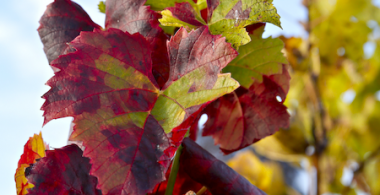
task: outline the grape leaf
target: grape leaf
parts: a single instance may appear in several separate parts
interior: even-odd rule
[[[137,32],[144,36],[151,44],[153,49],[152,55],[153,67],[153,75],[161,88],[168,78],[169,68],[169,61],[167,53],[162,51],[167,51],[166,43],[168,39],[163,30],[159,27],[159,23],[158,21],[159,15],[153,11],[147,6],[144,5],[145,0],[106,0],[106,18],[105,25],[107,29],[112,28],[117,28],[123,31],[128,31],[131,35]]]
[[[261,38],[264,31],[265,24],[259,23],[248,26],[247,30],[250,34],[252,41],[246,45],[240,47],[240,52],[239,56],[229,63],[227,67],[222,70],[226,72],[231,72],[234,77],[241,83],[242,87],[235,92],[224,96],[213,102],[202,112],[208,114],[209,118],[205,125],[203,136],[213,136],[216,144],[220,144],[221,149],[227,154],[247,146],[259,140],[264,137],[272,134],[281,127],[288,127],[288,123],[289,116],[287,113],[286,108],[282,103],[289,89],[289,83],[290,77],[286,69],[287,60],[280,51],[283,47],[283,43],[279,38],[274,39],[270,38],[266,39]],[[197,124],[191,126],[192,132],[196,132]],[[280,103],[276,100],[277,96],[281,99]]]
[[[263,39],[262,35],[264,31],[265,24],[261,23],[256,24],[248,26],[247,29],[249,31],[250,37],[252,41],[245,45],[239,48],[239,55],[231,62],[228,65],[222,72],[231,72],[232,76],[239,82],[242,87],[248,88],[257,80],[260,84],[263,80],[263,75],[282,74],[282,64],[288,64],[287,60],[281,51],[284,47],[284,43],[278,38],[271,38]]]
[[[152,73],[151,46],[144,37],[137,33],[133,35],[111,28],[105,31],[84,32],[69,44],[77,51],[60,57],[51,64],[55,67],[61,69],[47,84],[53,88],[43,96],[46,100],[43,106],[45,123],[53,119],[69,116],[74,116],[74,130],[70,137],[70,141],[82,141],[85,148],[84,155],[90,158],[93,165],[91,173],[99,178],[99,188],[105,193],[121,193],[144,194],[151,191],[155,185],[163,180],[168,164],[160,161],[169,147],[170,141],[166,134],[179,125],[197,111],[200,106],[236,89],[240,85],[227,74],[220,74],[221,69],[227,65],[237,54],[235,50],[219,36],[210,35],[207,28],[201,28],[188,34],[185,29],[180,29],[168,43],[171,71],[169,79],[160,91]]]
[[[195,29],[205,25],[205,20],[204,22],[199,11],[198,13],[197,10],[194,6],[194,5],[188,2],[184,2],[182,3],[176,3],[174,7],[170,7],[166,9],[161,12],[162,18],[158,21],[164,26],[165,26],[183,27],[190,30],[191,29]]]
[[[172,158],[185,137],[190,134],[189,129],[194,123],[198,121],[198,118],[204,107],[208,105],[208,103],[203,104],[198,110],[192,114],[180,125],[174,128],[168,135],[171,145],[168,149],[164,151],[165,155],[161,158],[161,161],[165,162],[170,164],[172,159]]]
[[[44,144],[41,133],[39,135],[35,134],[32,138],[31,136],[24,146],[24,153],[22,154],[18,163],[18,167],[15,174],[15,178],[17,193],[19,195],[23,195],[28,193],[28,191],[27,190],[33,187],[33,184],[29,183],[26,178],[25,175],[25,169],[36,162],[36,160],[41,158],[45,156],[45,147],[49,147]]]
[[[81,31],[93,31],[93,29],[100,29],[101,27],[93,22],[83,8],[74,2],[70,0],[55,0],[54,2],[48,5],[46,10],[40,20],[40,25],[38,29],[39,35],[44,46],[44,50],[50,65],[53,60],[55,60],[59,55],[63,54],[67,47],[67,43],[71,41],[78,36]]]
[[[116,28],[125,31],[129,32],[131,34],[138,32],[145,37],[152,38],[156,37],[162,30],[159,28],[157,20],[159,16],[147,6],[144,6],[144,0],[106,0],[106,16],[105,25],[106,29],[112,28]]]
[[[67,194],[90,195],[100,195],[102,194],[100,190],[96,189],[97,178],[89,175],[91,165],[88,158],[82,156],[82,150],[77,145],[73,144],[73,145],[66,146],[60,149],[50,150],[46,150],[46,157],[40,159],[35,164],[28,168],[25,174],[29,182],[33,184],[33,188],[29,190],[28,195],[32,195],[36,194],[40,195],[57,194]]]
[[[166,163],[170,163],[174,154],[178,148],[181,144],[185,136],[189,132],[189,127],[197,121],[203,108],[208,104],[204,104],[198,111],[194,113],[179,126],[173,129],[173,131],[169,134],[171,141],[172,146],[165,151],[165,155],[164,160],[169,161]],[[201,189],[202,185],[190,179],[184,171],[180,168],[177,174],[177,178],[175,182],[176,184],[172,194],[184,194],[190,190],[197,191]],[[166,180],[155,186],[153,192],[149,195],[160,195],[160,194],[164,195],[166,190],[168,180]],[[170,166],[166,174],[166,178],[169,178],[171,168]],[[206,192],[204,195],[210,194]]]
[[[187,175],[193,180],[197,182],[206,187],[211,194],[230,195],[242,195],[246,194],[255,195],[265,195],[265,193],[253,185],[247,180],[229,167],[224,163],[214,157],[209,153],[189,138],[185,138],[182,144],[184,148],[183,149],[180,159],[180,167],[182,167]]]
[[[283,104],[289,89],[289,81],[290,77],[284,64],[283,69],[281,74],[276,74],[269,76],[264,75],[262,84],[255,80],[248,90],[241,87],[235,92],[224,96],[213,102],[204,109],[203,113],[207,114],[209,118],[205,124],[203,132],[203,136],[211,136],[215,139],[215,144],[219,144],[222,151],[226,154],[230,153],[245,147],[265,137],[273,134],[280,128],[287,128],[289,125],[289,115],[286,108]]]
[[[161,12],[164,18],[160,19],[161,24],[165,25],[166,26],[183,27],[187,29],[188,30],[192,30],[202,26],[206,24],[205,23],[202,18],[199,11],[196,11],[193,5],[187,2],[185,3],[180,3],[175,5],[175,7],[170,7],[166,9],[167,10]]]
[[[236,48],[247,43],[251,40],[244,27],[253,24],[261,22],[268,22],[280,27],[280,17],[277,13],[276,9],[273,5],[271,0],[257,0],[253,1],[243,0],[207,0],[208,9],[207,7],[208,18],[207,23],[212,34],[221,34],[226,37],[227,42],[229,42]],[[163,26],[178,26],[176,27],[184,26],[188,29],[192,29],[200,27],[204,22],[199,12],[188,2],[177,3],[174,8],[169,8],[161,12],[163,17],[159,20]]]

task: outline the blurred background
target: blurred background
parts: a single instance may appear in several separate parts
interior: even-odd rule
[[[285,103],[291,116],[291,126],[257,143],[253,146],[232,156],[223,157],[217,149],[213,152],[250,181],[269,194],[380,194],[380,160],[379,156],[380,136],[380,51],[378,47],[380,35],[380,0],[273,0],[281,19],[283,30],[267,23],[265,36],[281,37],[286,44],[286,54],[290,63],[289,70],[292,77],[290,91]],[[50,0],[3,1],[0,9],[0,130],[2,139],[0,143],[0,186],[3,194],[16,194],[14,175],[24,145],[28,138],[41,131],[44,139],[53,149],[66,145],[71,118],[54,120],[42,128],[43,118],[40,108],[44,101],[41,96],[50,89],[44,83],[54,75],[46,58],[37,32],[38,22]],[[98,25],[104,26],[105,15],[98,11],[98,0],[76,0]],[[212,150],[212,141],[206,139],[200,141]]]

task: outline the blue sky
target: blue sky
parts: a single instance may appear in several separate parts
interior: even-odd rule
[[[46,81],[53,76],[53,72],[49,66],[43,50],[43,46],[39,38],[37,31],[39,18],[41,17],[46,7],[53,0],[23,0],[21,1],[2,1],[0,8],[0,24],[1,28],[0,33],[0,131],[2,139],[0,142],[0,152],[1,156],[0,165],[0,185],[1,193],[6,195],[16,194],[16,190],[13,176],[15,172],[19,158],[23,151],[23,146],[30,136],[41,131],[44,139],[51,147],[58,148],[66,145],[71,118],[53,120],[42,128],[43,118],[40,108],[44,101],[41,97],[44,93],[48,91],[49,87],[45,85]],[[263,37],[283,35],[288,36],[307,36],[297,21],[306,19],[306,11],[301,5],[301,0],[274,0],[274,3],[277,8],[281,18],[283,30],[269,24]],[[97,8],[98,0],[76,0],[88,13],[95,22],[104,26],[104,15],[99,12]]]

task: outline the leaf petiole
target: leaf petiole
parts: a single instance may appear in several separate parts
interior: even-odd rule
[[[170,174],[168,181],[167,187],[165,193],[165,195],[172,195],[176,179],[177,174],[179,169],[179,161],[182,151],[183,148],[182,145],[180,145],[176,152],[173,162]]]
[[[203,186],[196,194],[197,195],[202,195],[203,193],[207,191],[207,187]]]

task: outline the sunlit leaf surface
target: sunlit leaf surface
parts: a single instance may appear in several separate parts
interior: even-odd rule
[[[258,0],[253,1],[243,0],[207,0],[207,6],[207,24],[202,17],[197,7],[187,2],[182,3],[178,3],[173,7],[168,8],[162,12],[163,17],[160,20],[161,24],[167,26],[174,26],[179,27],[183,26],[188,29],[194,29],[199,27],[205,25],[208,25],[212,34],[221,34],[226,37],[227,42],[229,42],[236,48],[247,43],[251,40],[244,27],[253,24],[263,22],[268,22],[281,27],[280,24],[279,16],[276,9],[272,4],[272,0],[268,1]]]

